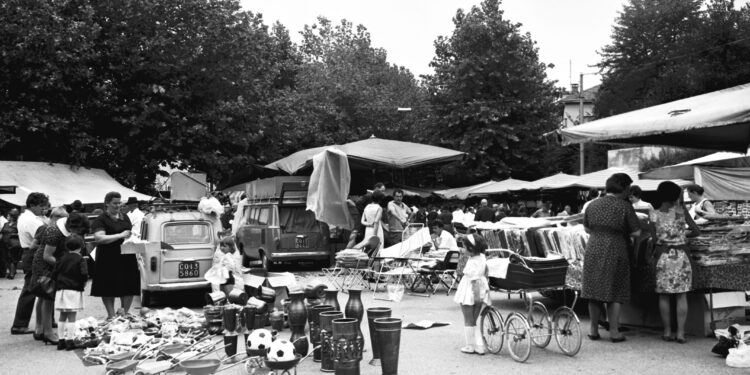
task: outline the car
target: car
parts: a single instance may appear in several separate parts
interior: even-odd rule
[[[205,214],[197,210],[197,206],[164,204],[156,206],[154,212],[146,214],[141,224],[141,238],[159,246],[146,246],[144,252],[137,254],[141,280],[141,306],[150,306],[152,293],[180,290],[199,289],[210,289],[210,284],[203,276],[212,266],[213,256],[219,242],[219,232],[223,229],[218,216]]]
[[[239,249],[244,253],[243,266],[260,266],[268,271],[274,270],[278,262],[312,261],[326,267],[332,262],[335,251],[329,244],[329,232],[328,225],[316,220],[314,212],[306,210],[306,200],[310,177],[291,176],[289,177],[277,177],[253,181],[248,188],[247,203],[234,217],[242,223],[237,230],[236,236]]]

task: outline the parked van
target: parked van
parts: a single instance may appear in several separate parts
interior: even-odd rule
[[[313,212],[305,210],[309,177],[277,177],[253,181],[247,189],[248,203],[234,218],[242,222],[237,232],[237,244],[244,253],[245,260],[243,264],[247,266],[259,265],[267,270],[271,270],[276,262],[297,261],[315,261],[327,267],[333,260],[334,251],[329,245],[329,232],[327,224],[317,221]]]
[[[217,215],[207,215],[198,211],[196,207],[175,204],[158,206],[156,212],[145,215],[141,227],[141,239],[161,245],[147,247],[144,253],[138,256],[141,280],[141,306],[149,306],[153,292],[193,289],[207,289],[211,287],[204,277],[205,273],[212,267],[213,254],[219,242],[218,233],[223,229]]]

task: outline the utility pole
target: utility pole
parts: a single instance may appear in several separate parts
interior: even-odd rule
[[[582,73],[580,74],[579,91],[579,125],[582,125],[584,121],[584,108],[583,85],[583,78],[584,74]],[[580,165],[580,175],[584,175],[584,165],[585,158],[584,145],[583,141],[580,145],[579,159]]]

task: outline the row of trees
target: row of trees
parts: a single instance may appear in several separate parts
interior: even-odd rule
[[[302,41],[295,45],[282,24],[266,25],[260,15],[241,10],[238,0],[183,0],[102,2],[90,0],[7,0],[0,5],[0,160],[31,160],[69,163],[106,169],[124,184],[147,190],[161,165],[205,170],[215,182],[252,163],[266,163],[303,148],[357,140],[371,136],[423,142],[468,152],[465,162],[443,170],[447,183],[464,184],[489,178],[513,177],[531,179],[559,171],[572,172],[575,168],[571,150],[547,143],[541,135],[558,128],[561,110],[555,102],[559,92],[545,74],[547,66],[540,61],[533,37],[520,31],[520,25],[505,18],[499,0],[486,0],[466,11],[459,9],[453,19],[455,31],[435,41],[434,74],[418,80],[407,69],[388,63],[386,50],[373,47],[367,28],[344,21],[336,24],[322,17],[301,31]],[[612,43],[602,49],[603,83],[597,109],[600,117],[750,81],[749,7],[735,10],[730,0],[631,0],[623,9],[614,29]],[[396,112],[397,107],[412,107],[412,112]]]
[[[251,163],[266,163],[302,148],[362,139],[374,134],[378,137],[434,143],[470,153],[458,176],[471,179],[507,176],[515,170],[530,176],[540,172],[540,162],[531,158],[542,146],[538,133],[554,128],[553,85],[547,79],[530,35],[520,35],[519,26],[504,19],[497,0],[488,0],[466,13],[459,11],[454,20],[457,29],[452,36],[436,40],[435,75],[420,83],[407,69],[388,63],[386,50],[373,47],[367,29],[344,21],[337,25],[322,17],[302,31],[302,42],[297,46],[281,24],[266,26],[259,15],[241,10],[237,0],[185,0],[101,2],[89,0],[37,1],[9,0],[0,5],[0,122],[0,159],[60,162],[103,168],[127,185],[148,189],[161,164],[205,170],[214,182]],[[401,105],[413,108],[411,112],[396,112]]]

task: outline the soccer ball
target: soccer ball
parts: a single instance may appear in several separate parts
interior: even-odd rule
[[[257,329],[250,333],[246,344],[248,349],[255,350],[266,350],[271,346],[272,342],[272,333],[265,329]]]
[[[293,344],[287,340],[278,340],[273,342],[270,346],[270,351],[268,354],[268,359],[272,361],[290,361],[295,359],[295,355],[294,351],[295,349]]]

